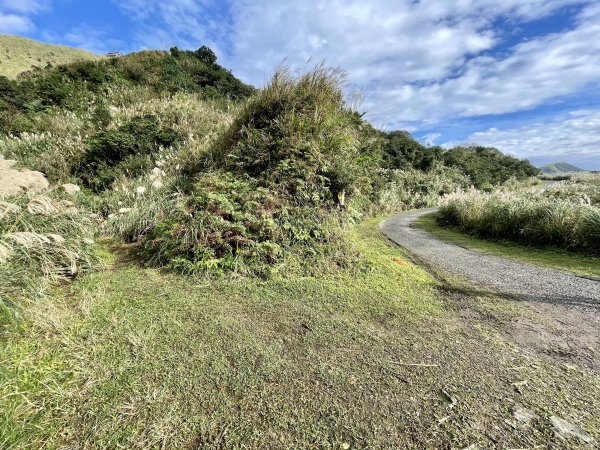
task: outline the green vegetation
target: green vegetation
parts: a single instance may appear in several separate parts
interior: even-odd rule
[[[534,186],[519,189],[515,184],[493,193],[483,193],[476,191],[461,193],[449,197],[438,213],[437,220],[440,225],[454,227],[477,236],[499,239],[507,239],[539,247],[554,246],[572,251],[581,250],[597,253],[600,249],[600,177],[591,174],[547,187]]]
[[[357,276],[338,275],[232,283],[221,279],[195,284],[184,278],[113,261],[113,269],[86,276],[69,289],[30,309],[28,318],[35,324],[4,344],[0,352],[0,425],[3,448],[86,446],[97,448],[264,448],[342,448],[465,447],[475,442],[487,447],[496,442],[515,448],[556,442],[548,417],[555,414],[577,417],[582,427],[598,439],[599,411],[597,378],[585,371],[556,366],[526,354],[504,341],[486,325],[475,326],[436,299],[436,282],[424,270],[408,262],[401,250],[390,245],[379,233],[374,219],[352,230],[349,236],[372,269]],[[535,427],[514,427],[512,411],[518,405],[539,414]],[[526,379],[528,383],[522,394],[510,384]],[[493,302],[496,308],[507,300],[478,298],[477,302]]]
[[[428,171],[442,163],[448,167],[458,169],[470,178],[472,184],[479,189],[490,190],[493,186],[501,184],[512,178],[523,180],[540,173],[539,171],[526,160],[520,160],[504,154],[494,148],[478,146],[466,147],[459,146],[448,150],[438,147],[427,147],[418,142],[405,131],[395,131],[384,135],[383,143],[384,158],[388,166],[400,169],[407,169],[412,168],[423,171]]]
[[[14,79],[20,74],[27,71],[79,61],[99,61],[101,57],[85,50],[64,46],[43,43],[19,36],[5,35],[0,35],[0,76],[4,76],[10,79]]]
[[[342,448],[461,447],[498,442],[514,447],[556,443],[548,417],[551,413],[577,418],[580,425],[598,439],[598,381],[587,369],[568,370],[520,351],[486,323],[465,321],[457,307],[467,301],[507,322],[512,317],[506,301],[441,285],[382,237],[372,216],[395,210],[432,206],[474,185],[484,188],[535,172],[528,163],[505,157],[492,149],[444,149],[423,147],[405,132],[379,132],[345,103],[341,73],[319,66],[299,76],[281,69],[261,91],[246,85],[221,66],[212,50],[202,45],[197,51],[147,51],[109,60],[75,63],[32,71],[13,80],[0,77],[0,153],[27,168],[43,172],[52,185],[48,192],[4,198],[0,206],[0,303],[4,317],[0,337],[0,448]],[[584,191],[590,203],[598,201],[597,184],[572,180],[568,186],[551,194],[562,201]],[[531,428],[511,425],[513,404],[533,409],[539,417]],[[532,389],[524,396],[510,384],[524,376]],[[553,395],[559,385],[564,396]]]
[[[49,282],[70,279],[89,269],[95,259],[92,247],[93,243],[89,219],[78,211],[69,200],[38,195],[32,198],[20,197],[0,200],[0,325],[12,320],[18,303],[32,297],[38,297],[48,286]]]
[[[576,173],[585,172],[584,170],[571,164],[564,162],[553,163],[544,165],[538,168],[542,174],[551,175],[559,175],[567,173]]]
[[[444,228],[438,224],[434,213],[422,217],[417,220],[419,226],[438,237],[444,240],[455,243],[463,247],[472,248],[488,253],[521,261],[539,265],[584,276],[600,277],[600,257],[589,254],[580,254],[553,247],[539,248],[533,247],[506,240],[496,240],[484,239],[450,228]]]
[[[57,114],[56,108],[62,108],[81,116],[93,109],[95,114],[87,118],[91,125],[108,125],[111,113],[106,111],[105,98],[112,91],[138,87],[150,87],[155,98],[179,92],[201,93],[204,98],[227,98],[237,100],[246,99],[255,89],[239,81],[228,71],[215,62],[207,62],[206,57],[195,52],[182,52],[144,51],[121,57],[97,62],[85,61],[29,72],[15,80],[0,76],[0,132],[17,135],[26,132],[44,132],[50,130],[45,116]]]

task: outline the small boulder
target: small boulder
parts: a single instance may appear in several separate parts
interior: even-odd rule
[[[66,193],[70,195],[73,195],[80,192],[81,191],[80,187],[74,184],[70,183],[65,183],[60,186],[61,189]]]
[[[0,198],[12,196],[27,193],[37,193],[45,191],[49,188],[49,182],[41,172],[24,169],[16,169],[12,166],[16,165],[16,161],[0,159]]]
[[[591,436],[577,426],[559,417],[555,416],[550,416],[550,422],[552,423],[554,431],[557,436],[562,439],[566,439],[575,437],[588,444],[592,444],[594,440]]]

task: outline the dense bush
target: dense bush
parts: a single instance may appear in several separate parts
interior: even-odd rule
[[[471,183],[470,179],[459,170],[454,168],[449,168],[439,163],[427,172],[414,169],[398,170],[385,173],[387,180],[378,190],[377,204],[380,209],[392,211],[416,209],[437,206],[444,196],[469,187]]]
[[[445,151],[440,147],[428,147],[415,140],[407,131],[395,131],[388,133],[383,133],[383,151],[386,166],[395,169],[415,169],[427,172],[441,163],[460,170],[471,179],[471,184],[478,188],[489,189],[493,186],[499,185],[512,178],[522,180],[538,174],[539,170],[534,167],[526,160],[520,160],[504,154],[494,148],[478,146],[464,147],[459,146]]]
[[[149,86],[159,95],[180,92],[196,92],[205,94],[207,98],[226,98],[236,100],[247,99],[256,90],[234,77],[231,72],[216,63],[216,55],[207,47],[203,46],[197,52],[187,51],[166,52],[162,51],[145,51],[109,60],[79,62],[31,71],[21,75],[17,80],[10,80],[0,76],[0,132],[13,134],[28,131],[49,131],[41,128],[35,118],[54,106],[71,111],[85,111],[90,104],[96,103],[104,98],[108,89],[118,85],[135,86]]]
[[[399,130],[384,134],[384,142],[383,149],[386,162],[389,167],[403,170],[407,169],[428,170],[435,166],[443,159],[442,155],[443,151],[441,147],[427,147],[416,140],[407,132]]]
[[[306,265],[316,266],[318,259],[353,213],[352,205],[360,200],[371,187],[366,169],[368,163],[361,153],[359,122],[356,115],[346,108],[341,91],[341,77],[337,72],[319,68],[297,78],[284,71],[278,72],[269,85],[242,107],[231,125],[210,147],[204,157],[192,162],[184,171],[191,178],[198,178],[187,198],[174,202],[171,210],[144,235],[139,237],[148,258],[186,272],[231,271],[264,275],[285,261],[288,254],[302,253]],[[348,209],[338,208],[343,196]]]
[[[571,250],[585,249],[596,252],[600,251],[600,209],[586,201],[576,202],[571,199],[552,198],[543,191],[524,190],[520,192],[501,191],[489,194],[474,191],[450,197],[437,215],[438,222],[444,226],[451,226],[479,236],[515,240],[529,245],[546,246],[556,246]]]
[[[443,155],[444,163],[449,166],[458,168],[471,178],[473,185],[478,188],[488,189],[492,186],[501,184],[510,179],[510,178],[523,179],[539,174],[539,170],[533,166],[526,160],[522,160],[506,155],[494,148],[478,146],[471,147],[456,147],[447,151]]]
[[[84,154],[80,163],[75,169],[75,174],[89,187],[96,191],[107,189],[120,173],[125,173],[133,178],[151,169],[154,157],[160,148],[168,148],[182,141],[183,136],[171,128],[160,126],[157,117],[150,115],[142,117],[135,117],[129,122],[117,128],[103,131],[91,137],[88,141],[89,150]]]

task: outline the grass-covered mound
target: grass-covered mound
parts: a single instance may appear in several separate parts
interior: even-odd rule
[[[0,75],[0,132],[11,134],[48,131],[46,114],[54,115],[57,108],[82,113],[88,110],[98,111],[96,120],[103,121],[106,98],[111,96],[114,90],[136,87],[143,87],[151,90],[153,96],[171,95],[178,92],[200,93],[206,98],[225,98],[240,100],[247,98],[254,92],[254,88],[243,83],[216,62],[216,58],[210,49],[202,48],[195,52],[173,49],[169,52],[161,51],[144,51],[127,55],[123,57],[98,61],[80,61],[69,64],[33,70],[23,74],[14,81]]]
[[[182,170],[187,177],[196,180],[184,199],[174,202],[173,206],[141,240],[145,253],[152,261],[167,265],[188,273],[235,270],[239,272],[264,274],[290,260],[287,256],[296,255],[295,261],[313,267],[323,253],[342,253],[328,262],[334,264],[346,264],[345,247],[339,236],[343,227],[358,211],[370,188],[367,169],[370,160],[361,149],[361,119],[345,105],[342,90],[342,78],[338,72],[320,67],[296,78],[285,70],[278,72],[269,84],[239,110],[232,123],[208,148],[206,152]]]

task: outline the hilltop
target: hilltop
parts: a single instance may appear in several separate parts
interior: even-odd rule
[[[17,75],[34,67],[44,67],[50,64],[55,65],[72,63],[78,61],[95,61],[101,59],[101,56],[95,54],[85,50],[66,46],[43,43],[30,39],[18,36],[8,35],[0,35],[0,72],[0,76],[5,76],[9,78],[14,79]]]
[[[548,164],[539,167],[540,171],[544,174],[551,174],[549,175],[568,173],[585,172],[585,170],[571,164],[564,162],[558,162],[554,163]]]

